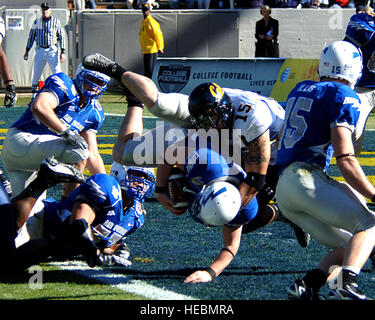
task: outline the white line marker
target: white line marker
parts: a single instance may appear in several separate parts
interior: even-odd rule
[[[131,276],[127,275],[111,273],[110,269],[106,269],[98,267],[92,268],[88,267],[87,264],[81,261],[71,261],[67,262],[50,262],[49,265],[56,266],[63,270],[71,271],[83,276],[105,283],[123,291],[133,294],[144,296],[146,298],[157,300],[199,300],[199,299],[181,294],[176,293],[172,291],[159,288],[149,284],[144,281],[135,279]]]

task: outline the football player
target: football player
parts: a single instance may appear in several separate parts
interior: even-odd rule
[[[232,141],[233,150],[243,150],[243,155],[239,162],[247,173],[247,177],[241,184],[239,189],[241,194],[242,205],[246,206],[258,193],[258,202],[267,203],[274,198],[274,192],[278,176],[275,165],[275,158],[278,133],[282,128],[285,112],[281,106],[273,99],[264,97],[253,92],[226,88],[222,88],[214,83],[204,83],[195,88],[189,96],[177,93],[165,93],[159,92],[154,82],[148,78],[126,70],[119,64],[99,54],[93,54],[85,57],[82,63],[85,67],[102,72],[112,77],[126,87],[128,97],[132,97],[128,105],[141,107],[136,111],[132,110],[131,116],[127,117],[120,129],[119,137],[113,150],[113,157],[116,162],[127,164],[136,163],[137,149],[142,141],[151,141],[153,149],[149,149],[153,156],[151,163],[161,163],[158,157],[171,143],[162,136],[158,136],[158,132],[170,132],[174,125],[182,128],[223,129],[240,131],[241,137]],[[135,140],[132,134],[142,122],[140,115],[144,104],[150,112],[169,122],[164,125],[164,131],[157,128],[146,133],[142,136],[143,140],[138,137],[143,131],[137,131]],[[298,239],[302,246],[307,246],[309,239],[308,234],[296,227],[295,231]],[[163,143],[163,150],[158,150],[154,147]],[[133,128],[129,129],[129,122]],[[185,130],[186,136],[190,134]],[[141,165],[151,165],[147,163]]]
[[[224,246],[209,268],[195,271],[185,279],[185,283],[207,282],[218,276],[229,264],[235,256],[239,247],[242,233],[246,233],[261,227],[256,217],[259,213],[265,222],[264,216],[270,219],[264,225],[279,218],[280,214],[276,206],[272,204],[258,207],[257,199],[253,198],[246,206],[242,207],[240,194],[238,189],[242,181],[246,178],[246,174],[240,166],[234,163],[229,163],[225,158],[215,151],[207,148],[187,151],[187,157],[185,163],[179,164],[178,168],[184,171],[192,189],[195,194],[190,201],[189,213],[196,221],[207,226],[221,226]],[[184,211],[173,207],[173,203],[166,193],[165,186],[171,173],[175,168],[166,163],[158,165],[157,174],[157,185],[155,192],[158,200],[163,206],[176,215],[181,215]]]
[[[278,134],[282,127],[285,114],[284,110],[275,100],[261,96],[252,92],[226,88],[222,88],[214,83],[204,83],[195,88],[189,96],[183,94],[173,93],[166,94],[158,91],[157,87],[151,80],[130,71],[126,71],[123,67],[99,54],[94,54],[85,57],[82,63],[85,67],[102,72],[114,78],[121,83],[128,89],[155,115],[175,125],[185,128],[196,128],[237,129],[241,131],[241,139],[232,141],[246,151],[245,155],[242,160],[243,167],[248,174],[246,181],[241,184],[240,189],[244,205],[250,201],[265,184],[267,170],[271,159],[271,141],[276,140]],[[129,163],[133,162],[135,144],[128,141],[116,144],[112,154],[116,161],[122,163]]]
[[[44,86],[30,103],[28,108],[20,118],[11,127],[3,144],[2,161],[10,181],[14,195],[18,195],[26,186],[33,177],[33,173],[37,171],[43,159],[52,156],[63,163],[76,164],[82,172],[86,164],[91,174],[100,173],[105,173],[104,163],[99,153],[97,146],[96,134],[104,120],[104,112],[98,100],[106,90],[110,80],[109,76],[79,66],[74,80],[63,73],[57,73],[47,78]],[[63,196],[67,196],[76,185],[68,185],[68,188],[63,190]]]
[[[282,132],[277,157],[277,163],[281,173],[277,184],[276,193],[277,202],[283,214],[290,220],[308,232],[320,243],[332,249],[324,256],[316,267],[290,286],[288,293],[290,297],[300,299],[312,299],[319,298],[319,289],[325,284],[333,266],[341,266],[342,270],[338,278],[337,286],[331,289],[329,298],[362,300],[367,298],[359,289],[357,284],[358,274],[368,258],[375,243],[375,213],[368,209],[364,197],[375,201],[375,188],[368,180],[355,156],[352,138],[360,113],[360,99],[353,89],[362,72],[362,53],[353,45],[346,41],[336,41],[324,48],[321,54],[319,65],[320,82],[305,81],[299,82],[287,97],[285,128]],[[329,146],[332,146],[337,165],[346,182],[339,182],[327,176],[326,167],[332,157]]]
[[[361,100],[360,109],[360,115],[356,127],[354,138],[355,154],[359,155],[361,151],[364,137],[365,127],[368,118],[375,105],[375,90],[374,92],[375,82],[375,15],[371,7],[366,7],[365,12],[353,15],[348,23],[344,40],[350,42],[359,48],[363,56],[362,59],[363,66],[362,75],[355,85],[355,90]]]
[[[144,224],[145,214],[143,202],[153,192],[155,177],[152,170],[136,167],[128,167],[114,163],[111,169],[111,175],[97,174],[91,176],[83,183],[80,173],[71,166],[62,164],[55,160],[48,159],[41,167],[36,178],[28,187],[12,200],[15,214],[17,227],[19,227],[17,217],[27,216],[36,200],[46,187],[50,187],[59,181],[70,181],[81,182],[80,186],[73,191],[71,195],[61,202],[51,199],[43,200],[44,207],[28,219],[22,230],[18,230],[19,234],[17,238],[8,240],[8,245],[13,241],[12,254],[13,258],[7,267],[16,270],[23,270],[32,264],[39,262],[48,256],[56,256],[69,249],[76,250],[84,256],[90,267],[118,265],[128,266],[132,263],[128,260],[129,252],[125,249],[124,242],[125,238],[137,230]]]

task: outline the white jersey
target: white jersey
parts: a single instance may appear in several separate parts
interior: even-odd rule
[[[233,128],[242,130],[242,135],[246,142],[249,143],[261,135],[269,129],[270,131],[270,141],[276,139],[279,132],[282,128],[285,116],[285,111],[277,102],[271,98],[267,98],[253,92],[236,89],[223,88],[230,98],[234,107],[234,119]]]
[[[241,143],[241,148],[246,148],[245,144],[249,143],[260,136],[269,129],[270,141],[272,141],[276,139],[283,126],[285,115],[285,110],[274,99],[265,97],[253,92],[235,89],[223,88],[230,98],[234,107],[234,118],[233,129],[241,129],[241,134],[242,140],[237,143]],[[276,160],[277,152],[277,144],[273,143],[271,145],[271,154],[270,165],[274,165]]]
[[[269,129],[271,141],[276,139],[279,132],[282,128],[285,116],[285,111],[277,102],[271,98],[264,97],[254,92],[235,89],[223,88],[230,98],[234,107],[234,118],[233,129],[241,129],[241,134],[247,144],[261,135]],[[159,92],[156,103],[149,109],[151,113],[159,118],[163,119],[175,126],[182,128],[190,128],[191,122],[188,107],[189,100],[188,95],[177,93],[165,93]],[[121,162],[130,165],[142,165],[134,159],[135,150],[143,140],[138,138],[129,140],[126,144],[123,153]],[[157,141],[157,129],[153,129],[144,134],[151,137],[145,137],[145,141]],[[271,156],[270,165],[275,163],[277,148],[272,143],[271,148]],[[237,141],[241,146],[235,145],[233,149],[238,150],[246,146],[240,139]],[[152,166],[156,161],[156,148],[153,153],[153,159]],[[165,144],[165,149],[169,144]]]

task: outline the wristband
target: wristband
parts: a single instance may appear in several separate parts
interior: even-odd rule
[[[3,82],[5,83],[3,84],[11,83],[9,82],[14,82],[14,80],[7,80]]]
[[[165,187],[157,186],[155,186],[155,191],[153,192],[158,193],[166,193],[167,191],[167,187],[163,186]]]
[[[341,158],[349,156],[354,156],[355,158],[355,154],[351,153],[345,153],[347,154],[342,154],[336,157],[336,161]]]
[[[247,175],[247,176],[244,181],[247,184],[252,187],[253,187],[258,190],[258,191],[262,189],[265,183],[266,175],[264,175],[257,173],[252,172],[248,172]]]
[[[216,274],[214,270],[210,267],[207,268],[203,270],[207,272],[210,274],[210,275],[212,279],[216,277]]]
[[[225,247],[224,247],[220,250],[223,251],[223,250],[229,252],[233,257],[234,259],[235,255],[235,254],[229,249]]]
[[[371,199],[372,202],[375,203],[375,193],[374,195]]]

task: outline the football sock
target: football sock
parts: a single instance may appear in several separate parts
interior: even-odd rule
[[[21,193],[12,199],[13,204],[16,201],[31,197],[36,199],[49,187],[45,185],[47,184],[37,178],[30,183]]]
[[[121,78],[123,73],[127,71],[127,70],[120,65],[121,64],[115,63],[114,64],[112,67],[110,76],[117,80],[120,84],[121,82]]]
[[[267,205],[263,207],[259,207],[258,212],[254,219],[244,225],[243,226],[242,233],[245,234],[260,228],[268,224],[277,219],[279,215],[279,211],[275,205]]]
[[[307,273],[303,279],[303,280],[306,285],[307,286],[311,288],[316,292],[326,283],[327,279],[327,275],[320,269],[313,269],[308,272]]]

